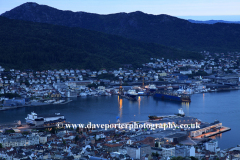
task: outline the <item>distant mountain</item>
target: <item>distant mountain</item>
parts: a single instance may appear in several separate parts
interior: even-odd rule
[[[123,64],[131,64],[137,67],[144,63],[149,62],[151,57],[161,58],[161,57],[177,59],[184,58],[189,58],[198,59],[203,57],[200,54],[196,53],[179,50],[174,49],[156,44],[139,42],[134,40],[128,39],[122,37],[84,29],[73,27],[72,28],[68,27],[34,22],[30,22],[17,20],[13,20],[0,16],[0,65],[10,68],[21,69],[37,69],[41,70],[46,69],[63,68],[82,68],[89,69],[112,68],[122,67]]]
[[[240,21],[228,21],[218,20],[214,20],[200,21],[196,20],[188,19],[189,22],[194,23],[201,23],[208,24],[223,23],[234,23],[232,24],[236,23],[234,24],[240,24]]]
[[[29,2],[21,5],[7,12],[2,14],[2,16],[12,19],[24,20],[28,21],[46,23],[71,27],[78,27],[86,29],[98,31],[110,34],[122,36],[144,42],[151,42],[186,50],[200,51],[204,50],[225,52],[223,51],[240,51],[240,24],[235,24],[217,23],[212,25],[206,24],[200,24],[192,23],[188,21],[167,15],[152,15],[137,11],[132,13],[119,13],[106,15],[102,15],[83,12],[62,11],[45,5],[39,5],[36,3]]]

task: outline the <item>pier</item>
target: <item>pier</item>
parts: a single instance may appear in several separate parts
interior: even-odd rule
[[[194,139],[200,139],[213,136],[224,132],[232,130],[231,129],[231,128],[223,126],[218,130],[213,132],[211,132],[205,133],[201,135],[194,137]]]

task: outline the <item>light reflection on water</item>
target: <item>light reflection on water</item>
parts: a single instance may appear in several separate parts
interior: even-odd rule
[[[208,138],[214,139],[218,139],[217,140],[222,138],[222,133],[215,135]]]
[[[120,99],[118,95],[118,100],[119,108],[119,115],[121,119],[122,115],[122,107],[123,107],[122,103],[122,99],[121,97]]]
[[[138,113],[140,116],[140,109],[141,101],[141,97],[139,95],[138,100]]]
[[[185,114],[188,115],[189,115],[189,108],[190,102],[181,102],[182,107],[185,111]]]

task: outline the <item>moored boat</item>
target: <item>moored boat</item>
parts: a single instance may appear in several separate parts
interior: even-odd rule
[[[153,115],[155,116],[148,116],[149,118],[149,120],[160,120],[164,118],[161,116],[157,116]]]
[[[174,101],[187,102],[191,102],[191,99],[189,95],[178,94],[173,92],[165,91],[158,91],[152,96],[155,98],[159,98],[163,100],[170,100]]]
[[[178,114],[176,114],[177,116],[184,117],[185,115],[185,114],[182,108],[180,108]]]
[[[137,95],[138,97],[138,93],[136,93],[136,91],[132,89],[128,90],[128,91],[125,95],[131,98],[132,99],[136,99]]]
[[[148,88],[149,88],[150,92],[154,92],[158,89],[157,88],[155,84],[150,84]]]

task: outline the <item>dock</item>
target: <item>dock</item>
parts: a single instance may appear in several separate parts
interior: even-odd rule
[[[194,137],[194,139],[200,139],[213,136],[227,131],[231,130],[231,128],[223,126],[222,127],[222,128],[214,132],[211,132],[205,133],[201,135]]]

